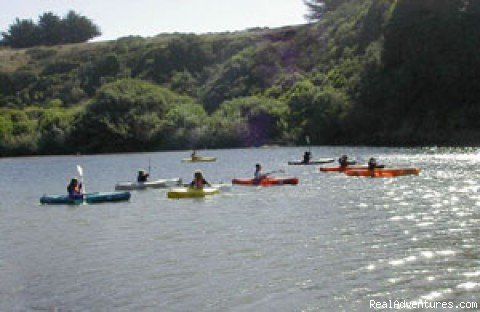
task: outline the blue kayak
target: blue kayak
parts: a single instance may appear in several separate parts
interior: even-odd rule
[[[82,204],[84,201],[89,204],[101,203],[108,202],[112,202],[125,201],[129,200],[131,196],[130,192],[97,192],[93,193],[89,193],[82,195],[84,197],[72,198],[67,195],[45,195],[40,198],[40,204]]]

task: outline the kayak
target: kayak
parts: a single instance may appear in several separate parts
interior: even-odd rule
[[[285,177],[279,178],[271,177],[267,177],[265,178],[264,178],[259,181],[255,179],[242,178],[234,179],[232,180],[232,184],[243,185],[258,185],[262,186],[281,185],[289,184],[292,185],[296,185],[299,183],[299,179],[295,177]]]
[[[216,161],[216,157],[195,157],[193,158],[186,158],[182,159],[182,162],[214,162]]]
[[[131,196],[130,192],[96,192],[94,193],[88,193],[83,195],[83,198],[72,198],[67,195],[43,195],[40,199],[40,204],[81,204],[85,201],[86,203],[91,204],[107,202],[111,202],[124,201],[129,200]]]
[[[218,188],[208,187],[202,189],[198,189],[189,187],[180,187],[178,188],[174,188],[170,189],[167,193],[167,197],[172,199],[189,198],[203,198],[203,197],[212,195],[220,193],[220,191]]]
[[[172,179],[161,179],[153,181],[141,182],[120,182],[115,185],[115,190],[143,190],[149,188],[165,188],[170,186],[177,185],[181,184],[181,179],[179,178],[174,178]]]
[[[212,188],[215,188],[222,192],[230,192],[232,189],[232,184],[220,183],[213,183],[209,186]],[[191,187],[190,184],[184,184],[181,186],[186,187]]]
[[[370,170],[350,170],[344,171],[348,176],[371,177],[395,177],[409,175],[417,175],[421,172],[419,168],[385,168],[383,169],[376,169],[372,171]]]
[[[329,158],[325,158],[323,159],[313,160],[306,163],[303,161],[290,161],[289,160],[288,165],[318,165],[323,164],[330,163],[334,162],[334,159]]]
[[[359,166],[355,166],[339,167],[341,166],[335,167],[321,167],[320,170],[322,172],[344,172],[350,170],[368,170],[368,166],[366,165],[361,165]],[[379,166],[376,167],[378,168],[384,168],[383,164]]]

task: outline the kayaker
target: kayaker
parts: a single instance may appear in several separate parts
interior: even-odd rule
[[[196,151],[194,148],[191,154],[191,159],[194,160],[198,157],[196,155]]]
[[[78,182],[78,179],[76,178],[72,178],[68,186],[67,187],[67,191],[69,195],[69,197],[73,199],[82,198],[82,184]]]
[[[192,187],[198,189],[202,189],[205,185],[210,186],[212,185],[204,179],[203,174],[200,170],[196,170],[194,174],[194,178],[192,182],[190,183],[190,187]]]
[[[263,174],[261,170],[262,170],[262,168],[260,164],[258,162],[255,167],[256,167],[254,174],[254,179],[257,181],[259,181],[267,177],[267,174]]]
[[[373,169],[377,168],[377,163],[376,159],[372,157],[372,158],[369,159],[368,164],[368,169],[371,170],[375,170]]]
[[[137,182],[142,183],[147,182],[149,175],[149,173],[145,172],[145,169],[144,171],[143,169],[138,171]]]
[[[348,160],[348,156],[346,155],[342,155],[338,160],[338,161],[340,165],[340,167],[344,168],[348,166],[349,164]]]
[[[303,156],[303,163],[308,164],[310,162],[311,158],[311,152],[307,151],[306,150]]]

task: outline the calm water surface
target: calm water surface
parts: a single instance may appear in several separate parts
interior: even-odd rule
[[[390,166],[417,166],[423,169],[420,176],[391,179],[353,178],[340,174],[321,174],[316,166],[286,166],[286,162],[300,157],[304,150],[300,148],[282,148],[206,151],[201,154],[218,157],[217,163],[181,164],[180,159],[189,155],[185,152],[63,157],[13,158],[0,159],[0,311],[368,311],[369,300],[407,299],[448,300],[456,302],[478,300],[480,292],[480,152],[473,149],[411,149],[316,147],[311,150],[315,157],[336,157],[345,152],[363,161],[374,155]],[[76,174],[75,166],[81,163],[85,172],[85,185],[88,191],[111,191],[116,181],[133,180],[139,167],[147,168],[150,158],[153,178],[181,177],[186,181],[190,179],[194,170],[200,167],[209,181],[230,181],[232,177],[252,176],[255,162],[262,162],[265,170],[286,169],[286,174],[300,177],[300,185],[268,188],[235,187],[229,192],[203,200],[167,200],[165,189],[133,192],[131,202],[85,206],[43,206],[38,204],[40,195],[64,193],[69,179]]]

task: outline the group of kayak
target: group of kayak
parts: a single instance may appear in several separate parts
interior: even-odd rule
[[[78,204],[85,203],[90,204],[94,203],[124,201],[129,200],[131,196],[130,190],[141,190],[149,188],[170,188],[167,194],[167,198],[192,198],[203,197],[220,193],[222,185],[209,183],[204,177],[202,171],[198,170],[194,171],[193,180],[185,186],[180,178],[149,180],[150,174],[141,168],[138,173],[136,182],[120,182],[115,185],[115,192],[103,192],[87,193],[77,178],[72,178],[67,187],[67,195],[45,195],[39,200],[43,204]],[[375,158],[370,158],[367,165],[356,165],[356,161],[350,160],[347,155],[343,155],[338,160],[339,165],[334,167],[320,167],[321,172],[343,172],[349,176],[370,177],[393,177],[405,175],[419,175],[420,169],[416,168],[387,168],[383,165],[378,164]],[[276,177],[272,174],[284,171],[280,170],[263,173],[261,164],[256,163],[253,178],[234,178],[231,184],[257,186],[290,185],[297,185],[300,180],[295,177]],[[327,158],[312,160],[311,151],[305,151],[302,161],[289,161],[288,165],[314,165],[332,163],[335,159]],[[216,161],[215,157],[199,157],[194,150],[190,158],[182,159],[182,162],[207,162]]]
[[[222,190],[228,189],[227,185],[209,183],[204,177],[202,171],[198,170],[194,172],[193,180],[188,184],[184,185],[180,178],[150,180],[150,173],[142,169],[138,171],[136,182],[120,182],[115,185],[115,192],[103,192],[87,193],[77,177],[72,178],[67,186],[67,194],[63,195],[45,195],[40,198],[41,204],[88,204],[108,202],[126,201],[130,199],[132,190],[142,190],[150,188],[170,188],[167,194],[167,198],[197,198],[217,194]],[[231,184],[246,185],[257,185],[262,186],[288,184],[298,184],[298,178],[285,178],[273,177],[270,175],[276,172],[263,173],[260,164],[257,163],[253,179],[233,179]],[[213,157],[201,157],[196,155],[194,150],[190,158],[182,159],[182,162],[209,162],[217,160]],[[79,165],[77,168],[81,176],[83,170]]]
[[[173,188],[169,190],[167,194],[168,198],[183,198],[204,197],[210,195],[218,194],[220,190],[218,186],[210,183],[204,178],[202,171],[196,170],[194,173],[194,178],[190,184],[183,188]],[[271,175],[277,172],[282,172],[280,171],[274,171],[266,173],[263,173],[261,164],[256,164],[253,178],[236,178],[232,180],[232,184],[241,185],[261,186],[282,185],[288,184],[295,185],[299,183],[298,178],[292,177],[272,177]]]
[[[366,177],[395,177],[409,175],[417,175],[421,172],[419,168],[386,168],[385,165],[378,164],[375,158],[371,157],[366,165],[356,165],[356,161],[350,161],[347,155],[342,155],[338,160],[339,165],[334,167],[320,167],[320,172],[342,172],[349,176]],[[311,160],[311,153],[307,151],[305,153],[302,161],[295,162],[291,161],[288,165],[298,165],[325,164],[334,162],[334,159],[322,159],[314,161]]]

